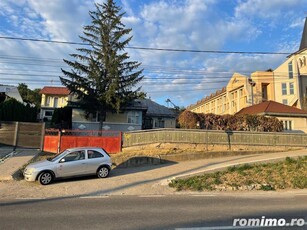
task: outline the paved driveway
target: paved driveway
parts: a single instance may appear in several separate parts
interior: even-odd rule
[[[13,152],[13,148],[1,147],[0,148],[0,159],[1,159],[7,155],[8,154],[12,152]]]

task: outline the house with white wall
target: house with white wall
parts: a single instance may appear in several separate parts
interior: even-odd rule
[[[119,113],[113,112],[107,112],[103,122],[103,130],[120,131],[130,131],[146,129],[165,128],[176,128],[176,113],[172,110],[153,101],[149,99],[137,99],[124,106]],[[89,130],[99,130],[100,122],[100,117],[98,113],[92,114],[86,117],[84,111],[76,107],[72,109],[72,129]]]
[[[60,87],[46,86],[39,92],[42,96],[41,103],[40,120],[51,120],[53,113],[56,108],[62,108],[66,106],[71,97],[70,95],[70,91],[65,87]]]
[[[8,98],[13,98],[22,103],[23,103],[23,100],[19,92],[17,87],[16,86],[4,85],[0,85],[0,103]]]

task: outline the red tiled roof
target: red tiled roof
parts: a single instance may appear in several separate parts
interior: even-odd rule
[[[288,114],[299,115],[299,114],[303,115],[307,115],[307,111],[302,110],[291,106],[286,105],[273,101],[265,101],[267,102],[262,102],[262,103],[247,107],[242,109],[238,112],[235,114],[251,114],[249,115],[256,114]]]
[[[45,86],[40,92],[40,94],[55,95],[69,95],[70,91],[65,87],[57,87]]]

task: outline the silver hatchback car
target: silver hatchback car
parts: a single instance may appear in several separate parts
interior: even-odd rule
[[[104,178],[108,176],[110,172],[112,164],[111,159],[109,155],[104,149],[96,147],[80,147],[76,148],[72,148],[68,149],[52,158],[46,160],[33,163],[29,164],[25,169],[23,174],[26,181],[34,181],[38,180],[40,184],[45,185],[50,184],[54,180],[60,178],[89,175],[96,174],[100,178]]]

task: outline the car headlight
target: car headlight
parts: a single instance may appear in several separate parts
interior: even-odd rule
[[[25,173],[27,174],[31,174],[35,172],[35,169],[33,168],[26,168]]]

